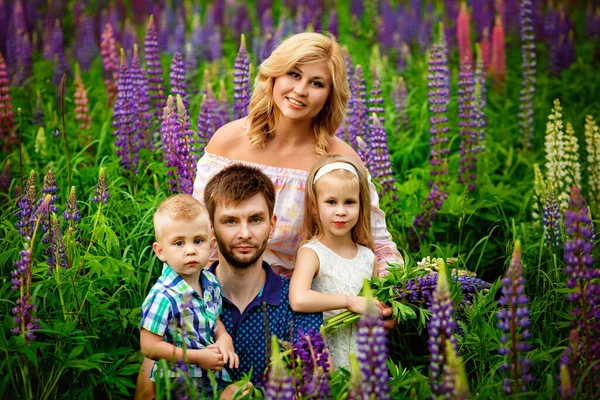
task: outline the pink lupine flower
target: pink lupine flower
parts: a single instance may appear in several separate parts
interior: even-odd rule
[[[457,20],[457,37],[459,57],[460,62],[467,62],[472,65],[472,58],[473,60],[470,33],[470,24],[471,18],[465,2],[462,2],[461,5]]]
[[[494,80],[495,87],[501,86],[504,82],[506,77],[506,66],[505,43],[505,35],[504,30],[500,16],[497,16],[495,22],[492,32],[491,59],[490,70]]]
[[[105,83],[107,91],[108,103],[111,108],[116,98],[117,90],[117,85],[116,83],[118,75],[119,62],[113,30],[110,24],[106,24],[101,37],[101,51],[104,74]]]
[[[79,124],[78,129],[83,130],[89,129],[91,124],[90,120],[87,93],[83,82],[81,78],[78,65],[76,67],[75,78],[76,90],[74,95],[75,99],[75,119]]]

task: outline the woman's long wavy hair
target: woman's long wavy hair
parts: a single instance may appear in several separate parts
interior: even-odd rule
[[[316,141],[316,154],[322,156],[327,154],[327,148],[337,129],[341,124],[345,116],[347,103],[350,95],[347,79],[344,52],[333,36],[328,36],[318,33],[307,32],[294,35],[283,41],[260,66],[254,85],[254,89],[250,102],[248,119],[249,125],[247,131],[252,147],[259,146],[264,146],[269,139],[273,138],[277,122],[278,112],[273,100],[273,87],[276,78],[285,75],[297,65],[314,63],[323,61],[327,63],[332,82],[331,91],[323,108],[313,119],[312,125]]]
[[[349,164],[354,167],[358,174],[359,196],[359,216],[356,224],[351,230],[351,236],[353,241],[373,250],[373,241],[371,231],[371,210],[369,181],[367,169],[360,163],[349,157],[340,155],[328,155],[330,156],[320,157],[308,176],[305,191],[304,216],[302,238],[303,243],[323,234],[323,226],[319,216],[319,212],[317,194],[317,186],[320,181],[314,182],[314,178],[317,173],[323,166],[336,162],[343,162]],[[332,171],[327,173],[349,181],[349,182],[357,179],[351,172],[341,169]]]

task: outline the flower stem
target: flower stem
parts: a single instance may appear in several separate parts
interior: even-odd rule
[[[71,163],[69,150],[67,140],[66,134],[65,113],[64,104],[65,92],[66,76],[66,72],[61,79],[61,109],[63,138],[66,154],[67,165],[68,179],[68,185],[69,189],[72,186],[71,181]]]

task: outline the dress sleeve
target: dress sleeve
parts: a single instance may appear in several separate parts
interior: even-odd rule
[[[374,251],[377,258],[377,266],[378,276],[384,276],[388,274],[387,267],[387,262],[398,264],[404,266],[404,261],[392,239],[391,234],[387,231],[385,218],[385,214],[379,207],[379,198],[375,186],[372,182],[371,176],[369,174],[369,183],[371,199],[371,228],[374,245]]]

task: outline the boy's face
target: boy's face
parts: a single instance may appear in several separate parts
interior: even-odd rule
[[[267,245],[267,241],[273,234],[276,221],[275,215],[269,218],[269,210],[263,193],[256,195],[237,204],[217,204],[214,213],[214,233],[219,249],[220,254],[233,268],[245,269],[255,265],[262,255]]]
[[[184,279],[197,274],[205,267],[209,259],[210,253],[211,234],[210,223],[207,215],[203,214],[191,219],[180,218],[176,219],[170,219],[164,225],[158,241],[153,243],[153,248],[157,256],[161,261],[165,262]]]

